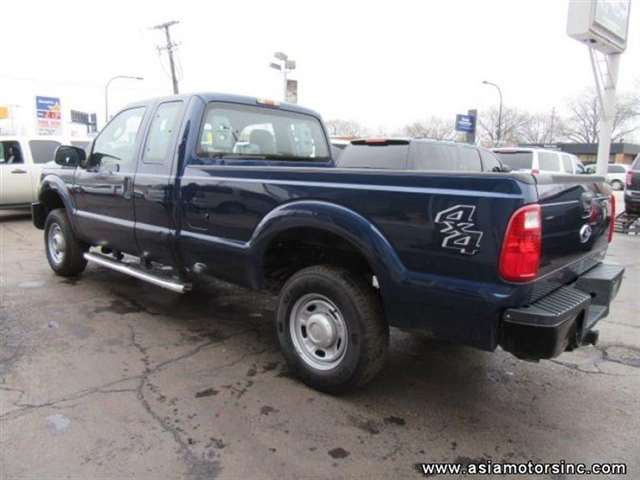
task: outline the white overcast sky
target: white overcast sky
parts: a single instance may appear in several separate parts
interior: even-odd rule
[[[470,108],[486,109],[498,101],[495,90],[480,83],[484,78],[502,85],[505,104],[543,113],[562,106],[566,99],[593,83],[587,48],[566,36],[568,0],[534,0],[294,1],[265,0],[207,1],[49,1],[5,1],[0,32],[0,104],[21,104],[29,112],[35,95],[61,96],[64,108],[96,111],[104,117],[104,82],[114,74],[143,75],[143,82],[119,81],[112,83],[110,108],[115,111],[131,100],[172,93],[166,57],[160,58],[155,47],[163,42],[162,34],[147,27],[169,20],[181,20],[171,31],[179,45],[182,92],[214,91],[280,98],[281,78],[267,66],[274,51],[284,51],[299,64],[293,77],[300,81],[299,103],[317,110],[326,118],[354,119],[375,130],[379,127],[394,128],[431,115],[451,117]],[[628,49],[621,61],[619,90],[629,90],[640,86],[640,33],[639,6],[632,7]]]

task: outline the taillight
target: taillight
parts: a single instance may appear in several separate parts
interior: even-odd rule
[[[609,244],[612,241],[613,235],[615,229],[616,211],[616,199],[614,195],[612,194],[610,198],[610,204],[611,208],[610,215],[610,220],[608,236],[608,240]]]
[[[540,171],[537,169],[532,169],[531,173],[533,174],[531,175],[539,175]]]
[[[499,273],[504,280],[516,282],[522,282],[530,280],[537,276],[539,268],[541,253],[542,222],[540,205],[535,204],[522,207],[511,216],[505,234],[499,262]]]
[[[626,172],[626,185],[627,187],[631,187],[632,182],[633,172],[630,170]]]

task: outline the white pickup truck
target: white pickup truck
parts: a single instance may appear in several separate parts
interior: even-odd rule
[[[58,146],[70,144],[82,148],[86,148],[90,145],[91,139],[75,139],[71,140],[59,137],[17,136],[0,136],[0,209],[9,209],[29,207],[32,202],[36,201],[41,169],[43,164],[53,161],[55,152]]]

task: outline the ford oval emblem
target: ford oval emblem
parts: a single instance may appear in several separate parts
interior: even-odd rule
[[[581,227],[581,228],[579,232],[580,242],[584,244],[585,243],[587,243],[590,239],[592,235],[592,229],[590,225],[586,224]]]

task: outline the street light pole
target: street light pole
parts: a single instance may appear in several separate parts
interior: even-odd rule
[[[118,75],[113,77],[108,80],[105,86],[105,125],[109,121],[108,96],[108,90],[111,82],[117,79],[125,79],[138,80],[140,81],[145,79],[143,77],[123,75]]]
[[[496,134],[496,144],[499,145],[501,138],[502,114],[503,104],[503,100],[502,93],[500,87],[496,84],[485,80],[481,83],[495,87],[497,89],[499,96],[499,103],[498,122]]]
[[[296,62],[290,59],[285,53],[281,52],[276,52],[273,56],[279,61],[278,63],[272,62],[268,65],[272,68],[281,72],[283,76],[283,100],[287,102],[288,84],[288,73],[292,71],[296,68]],[[295,103],[295,99],[291,101]]]

